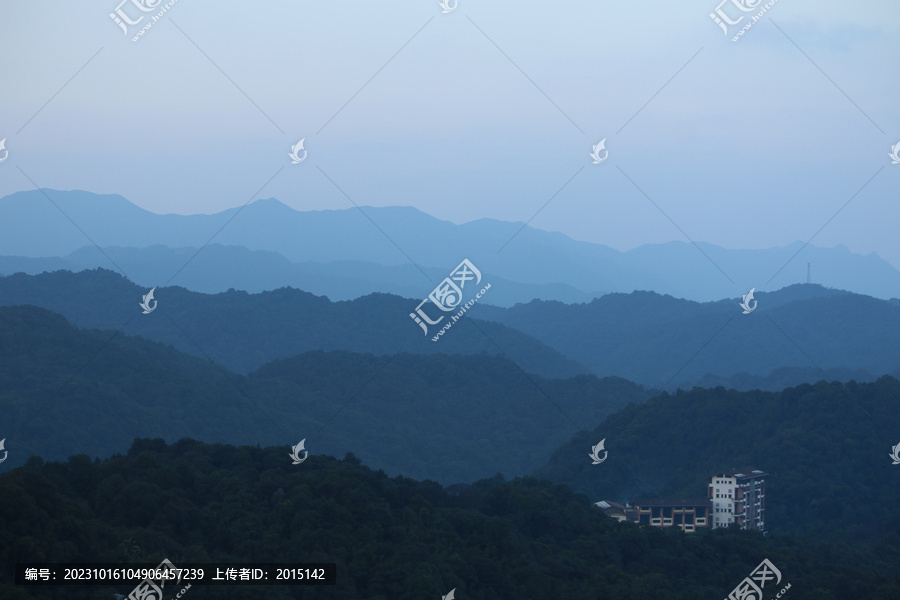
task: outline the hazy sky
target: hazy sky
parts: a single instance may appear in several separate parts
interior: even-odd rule
[[[457,224],[485,217],[521,222],[623,250],[647,243],[691,239],[733,248],[763,248],[811,239],[818,246],[844,244],[857,253],[876,252],[900,269],[900,168],[887,155],[900,140],[900,2],[779,1],[735,43],[730,40],[748,16],[726,36],[710,17],[717,0],[626,2],[622,0],[535,1],[459,0],[456,9],[444,15],[437,0],[410,2],[177,2],[135,43],[131,38],[150,16],[124,34],[109,16],[119,1],[39,2],[0,1],[0,37],[5,47],[0,65],[0,139],[6,137],[7,160],[0,165],[0,196],[36,186],[119,194],[154,213],[213,213],[261,197],[274,197],[299,210],[347,208],[358,205],[409,205]],[[292,166],[287,152],[304,137],[307,160]],[[592,165],[590,147],[606,137],[607,161]],[[760,11],[742,12],[729,0],[720,7],[732,19]],[[132,19],[159,11],[143,13],[129,0],[120,9]]]

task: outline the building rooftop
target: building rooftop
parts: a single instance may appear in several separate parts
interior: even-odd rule
[[[749,467],[738,469],[733,469],[726,471],[714,473],[711,477],[734,477],[738,479],[753,478],[769,475],[767,473],[757,469],[753,469]]]

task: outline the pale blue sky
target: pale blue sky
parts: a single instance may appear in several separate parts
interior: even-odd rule
[[[0,66],[0,135],[11,155],[0,167],[0,196],[37,186],[119,194],[154,213],[212,213],[246,203],[252,196],[274,197],[299,210],[352,207],[323,171],[359,205],[408,205],[457,224],[483,217],[525,222],[543,207],[530,225],[621,249],[688,237],[730,248],[762,248],[806,241],[828,223],[812,243],[821,246],[845,245],[858,254],[876,252],[900,269],[899,165],[892,165],[887,153],[900,139],[900,4],[895,0],[866,1],[863,9],[846,2],[781,0],[735,44],[708,17],[718,2],[701,0],[679,2],[459,0],[458,9],[443,15],[437,2],[178,2],[135,44],[108,18],[118,1],[0,2],[0,34],[5,50]],[[591,165],[590,146],[605,137],[610,155],[604,164]],[[308,160],[291,166],[287,151],[304,136]]]

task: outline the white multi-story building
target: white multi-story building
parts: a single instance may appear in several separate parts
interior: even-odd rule
[[[708,497],[712,504],[712,527],[726,527],[733,523],[744,529],[765,531],[765,472],[747,468],[718,473],[712,476],[708,488]]]

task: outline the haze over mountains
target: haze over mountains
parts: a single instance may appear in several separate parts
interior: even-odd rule
[[[523,370],[545,377],[568,377],[583,373],[622,377],[651,388],[689,387],[700,380],[743,388],[778,388],[764,379],[779,370],[774,382],[792,384],[829,379],[871,380],[900,369],[900,303],[801,284],[759,296],[757,310],[744,316],[735,301],[699,303],[646,292],[606,295],[587,304],[536,301],[507,309],[476,304],[439,342],[434,342],[408,317],[419,301],[380,293],[340,303],[288,288],[254,294],[234,290],[210,296],[176,287],[156,288],[157,310],[144,316],[137,305],[146,291],[114,272],[100,269],[75,273],[61,271],[32,276],[20,274],[0,278],[0,306],[31,304],[58,312],[80,328],[116,330],[166,343],[186,353],[209,358],[237,372],[247,373],[270,361],[314,350],[342,350],[388,356],[398,352],[421,354],[506,355]]]
[[[291,286],[335,301],[351,300],[373,293],[388,293],[410,298],[428,294],[435,283],[447,276],[448,270],[443,268],[421,267],[430,280],[411,263],[391,266],[362,261],[303,262],[295,263],[272,251],[252,250],[239,246],[224,246],[214,243],[207,246],[198,254],[198,248],[170,248],[159,245],[141,248],[105,247],[102,252],[94,246],[85,246],[64,257],[44,258],[31,258],[19,256],[0,256],[0,274],[24,273],[33,274],[63,269],[76,272],[85,269],[118,267],[137,283],[148,288],[170,281],[194,291],[212,294],[234,289],[255,293]],[[491,276],[492,287],[490,300],[499,306],[508,306],[535,298],[553,299],[568,302],[588,302],[594,297],[565,284],[526,284]]]
[[[730,250],[703,243],[674,242],[642,246],[626,252],[513,223],[484,219],[458,225],[436,219],[409,207],[371,208],[298,212],[272,198],[211,215],[156,215],[132,204],[120,196],[44,189],[11,194],[0,201],[0,273],[35,272],[59,268],[119,268],[135,282],[148,288],[169,283],[197,291],[214,292],[235,288],[255,292],[288,285],[337,300],[352,299],[375,291],[422,299],[463,258],[470,258],[495,286],[487,303],[505,307],[535,299],[586,302],[605,293],[649,290],[691,300],[708,301],[739,297],[752,287],[765,292],[807,280],[807,263],[812,263],[812,282],[879,298],[900,297],[900,272],[875,254],[853,255],[843,246],[827,249],[796,242],[786,247],[761,250]],[[91,242],[116,262],[112,264]],[[188,261],[202,247],[200,254]]]
[[[529,299],[507,307],[490,304],[490,293],[436,343],[408,318],[420,300],[449,270],[429,264],[382,264],[354,259],[333,238],[301,243],[315,260],[292,262],[285,254],[291,241],[262,233],[202,248],[154,246],[81,246],[57,258],[9,254],[0,260],[0,272],[30,270],[0,276],[0,403],[11,458],[0,471],[33,472],[46,459],[70,458],[69,465],[92,465],[89,457],[114,457],[136,438],[158,437],[133,443],[133,463],[145,467],[166,440],[181,450],[201,447],[185,437],[212,443],[244,444],[236,455],[249,456],[255,444],[281,447],[285,464],[289,446],[305,439],[311,460],[303,465],[307,474],[345,453],[347,466],[363,463],[386,472],[450,486],[447,498],[478,498],[503,477],[469,484],[495,474],[516,477],[514,485],[537,486],[530,473],[566,485],[582,503],[604,499],[625,503],[644,496],[703,497],[707,478],[716,470],[750,463],[766,470],[769,538],[882,544],[898,521],[889,505],[895,487],[886,454],[900,421],[900,298],[883,299],[815,284],[792,284],[773,291],[756,290],[754,311],[743,315],[735,298],[701,302],[652,291],[609,292],[597,297],[576,286],[613,272],[665,285],[661,254],[648,259],[646,271],[626,266],[628,255],[525,228],[520,235],[539,268],[531,282],[495,261],[476,259],[491,290],[507,289],[506,300]],[[289,213],[280,217],[334,220],[302,225],[317,236],[363,235],[345,222],[353,212]],[[165,242],[206,229],[218,217],[169,217]],[[432,242],[453,244],[453,231],[468,231],[415,213],[403,217],[434,226]],[[515,509],[529,523],[564,518],[556,507]],[[184,278],[214,294],[158,282],[186,264]],[[120,269],[153,279],[143,286],[107,268],[79,269],[110,260]],[[12,243],[27,250],[26,208],[20,207]],[[353,299],[335,300],[294,287],[298,284],[344,291]],[[602,438],[610,457],[600,466],[589,461],[588,450]],[[142,315],[137,302],[155,282],[156,308]],[[858,276],[880,259],[847,255]],[[370,285],[410,289],[410,296],[370,292]],[[582,299],[576,303],[534,298],[542,292]],[[670,394],[658,391],[698,383],[711,387]],[[274,245],[265,249],[232,245],[252,238]],[[569,269],[542,262],[542,247]],[[540,280],[558,274],[574,283],[562,285]],[[600,266],[578,280],[578,264]],[[234,281],[258,286],[255,293],[234,288]],[[365,254],[366,259],[388,260],[389,251]],[[212,458],[210,478],[222,477]],[[506,225],[481,221],[486,231]],[[43,234],[64,237],[62,227]],[[450,259],[434,251],[427,260]],[[273,201],[262,211],[283,210]],[[258,218],[263,230],[274,221]],[[818,251],[837,257],[840,249]]]
[[[270,361],[314,350],[343,350],[389,356],[398,352],[478,355],[507,353],[525,371],[548,377],[566,377],[590,372],[587,368],[563,356],[536,339],[501,324],[462,319],[450,334],[433,343],[409,317],[419,301],[381,294],[335,303],[300,290],[285,288],[253,295],[234,290],[210,296],[175,287],[155,289],[158,308],[150,315],[142,315],[138,304],[144,291],[115,272],[99,269],[77,273],[62,271],[34,276],[21,274],[0,278],[0,306],[28,304],[59,312],[79,328],[117,330],[169,344],[186,353],[211,359],[236,372],[247,373]]]
[[[0,600],[152,600],[141,566],[199,567],[211,581],[165,579],[166,600],[900,600],[900,203],[899,0],[866,3],[729,1],[682,3],[496,1],[211,3],[118,0],[105,4],[0,2],[5,59],[0,117]],[[758,476],[752,495],[712,478],[731,470]],[[88,568],[94,563],[121,567],[103,582]],[[624,522],[598,500],[630,504]],[[325,584],[311,562],[329,565]]]
[[[75,328],[59,314],[33,306],[0,307],[0,391],[0,406],[10,459],[0,466],[0,472],[21,465],[31,453],[55,460],[82,453],[105,457],[121,451],[139,436],[161,437],[171,442],[186,436],[211,442],[282,445],[286,448],[306,437],[309,453],[341,456],[351,451],[368,464],[389,472],[451,484],[504,473],[523,476],[542,463],[585,422],[595,423],[632,402],[643,402],[651,395],[637,385],[619,378],[599,379],[591,375],[549,380],[524,372],[505,357],[481,355],[374,355],[344,351],[308,352],[273,361],[245,376],[142,336]]]

